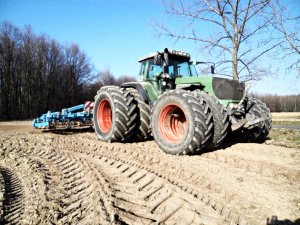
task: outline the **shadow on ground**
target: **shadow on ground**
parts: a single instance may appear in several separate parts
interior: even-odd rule
[[[290,220],[287,219],[283,220],[278,220],[277,216],[272,216],[270,220],[270,218],[267,218],[267,225],[300,225],[300,218],[296,219],[294,222]]]
[[[93,128],[91,127],[87,127],[89,128],[74,128],[62,129],[50,130],[52,129],[48,130],[44,130],[41,132],[45,133],[49,133],[65,135],[70,135],[78,133],[93,133],[95,132]]]

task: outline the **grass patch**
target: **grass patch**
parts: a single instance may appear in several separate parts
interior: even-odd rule
[[[300,121],[281,121],[273,120],[272,123],[274,125],[278,125],[293,126],[300,126]]]
[[[272,144],[287,147],[296,148],[300,148],[300,131],[296,131],[284,129],[271,129],[270,134],[269,133],[270,140],[267,141],[268,144]]]
[[[275,120],[299,120],[300,118],[300,112],[282,112],[278,113],[270,113],[272,114],[272,118]]]

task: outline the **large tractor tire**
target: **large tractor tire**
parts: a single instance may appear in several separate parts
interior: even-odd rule
[[[254,126],[250,131],[250,133],[248,137],[248,141],[251,142],[256,142],[260,143],[264,141],[268,135],[270,130],[272,126],[272,117],[270,111],[270,110],[260,99],[250,98],[249,97],[248,104],[252,105],[247,114],[246,117],[250,117],[255,119],[259,119],[263,118],[266,120],[261,121]]]
[[[133,95],[136,102],[138,108],[137,113],[138,111],[138,116],[136,132],[133,138],[133,140],[138,141],[142,141],[146,140],[150,137],[151,133],[150,124],[150,118],[151,110],[149,105],[145,102],[144,102],[139,93],[136,89],[132,88],[129,88],[125,90],[127,90]]]
[[[94,107],[93,111],[93,115],[94,128],[96,133],[100,140],[111,142],[125,142],[129,140],[133,134],[137,125],[136,118],[137,120],[137,107],[134,100],[133,96],[127,91],[123,89],[116,86],[105,86],[100,89],[95,97]]]
[[[212,150],[218,148],[223,142],[228,132],[229,128],[229,120],[228,115],[224,108],[224,107],[218,100],[215,96],[212,96],[204,92],[196,91],[198,97],[204,99],[210,108],[213,115],[213,125],[214,123],[213,132],[213,136],[206,148],[206,150]]]
[[[161,149],[167,153],[172,154],[178,154],[180,155],[200,153],[209,142],[209,140],[212,135],[212,130],[213,126],[212,115],[206,103],[203,99],[198,99],[195,93],[194,94],[190,92],[182,90],[172,90],[174,91],[169,91],[160,96],[154,106],[151,119],[152,133],[155,140]]]

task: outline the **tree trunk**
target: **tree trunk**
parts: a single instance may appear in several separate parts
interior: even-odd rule
[[[233,72],[232,76],[234,80],[239,80],[238,73],[238,52],[236,47],[233,48],[232,57],[232,69],[233,67],[232,72]]]

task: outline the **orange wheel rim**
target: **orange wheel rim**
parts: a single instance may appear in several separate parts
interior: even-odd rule
[[[98,107],[97,114],[97,121],[99,128],[100,129],[102,133],[108,133],[112,126],[112,111],[111,106],[108,100],[105,99],[101,101]]]
[[[160,132],[162,139],[172,144],[176,144],[181,142],[186,137],[188,126],[188,122],[186,117],[182,109],[178,106],[174,104],[169,104],[163,108],[159,116],[158,121],[159,132]]]

